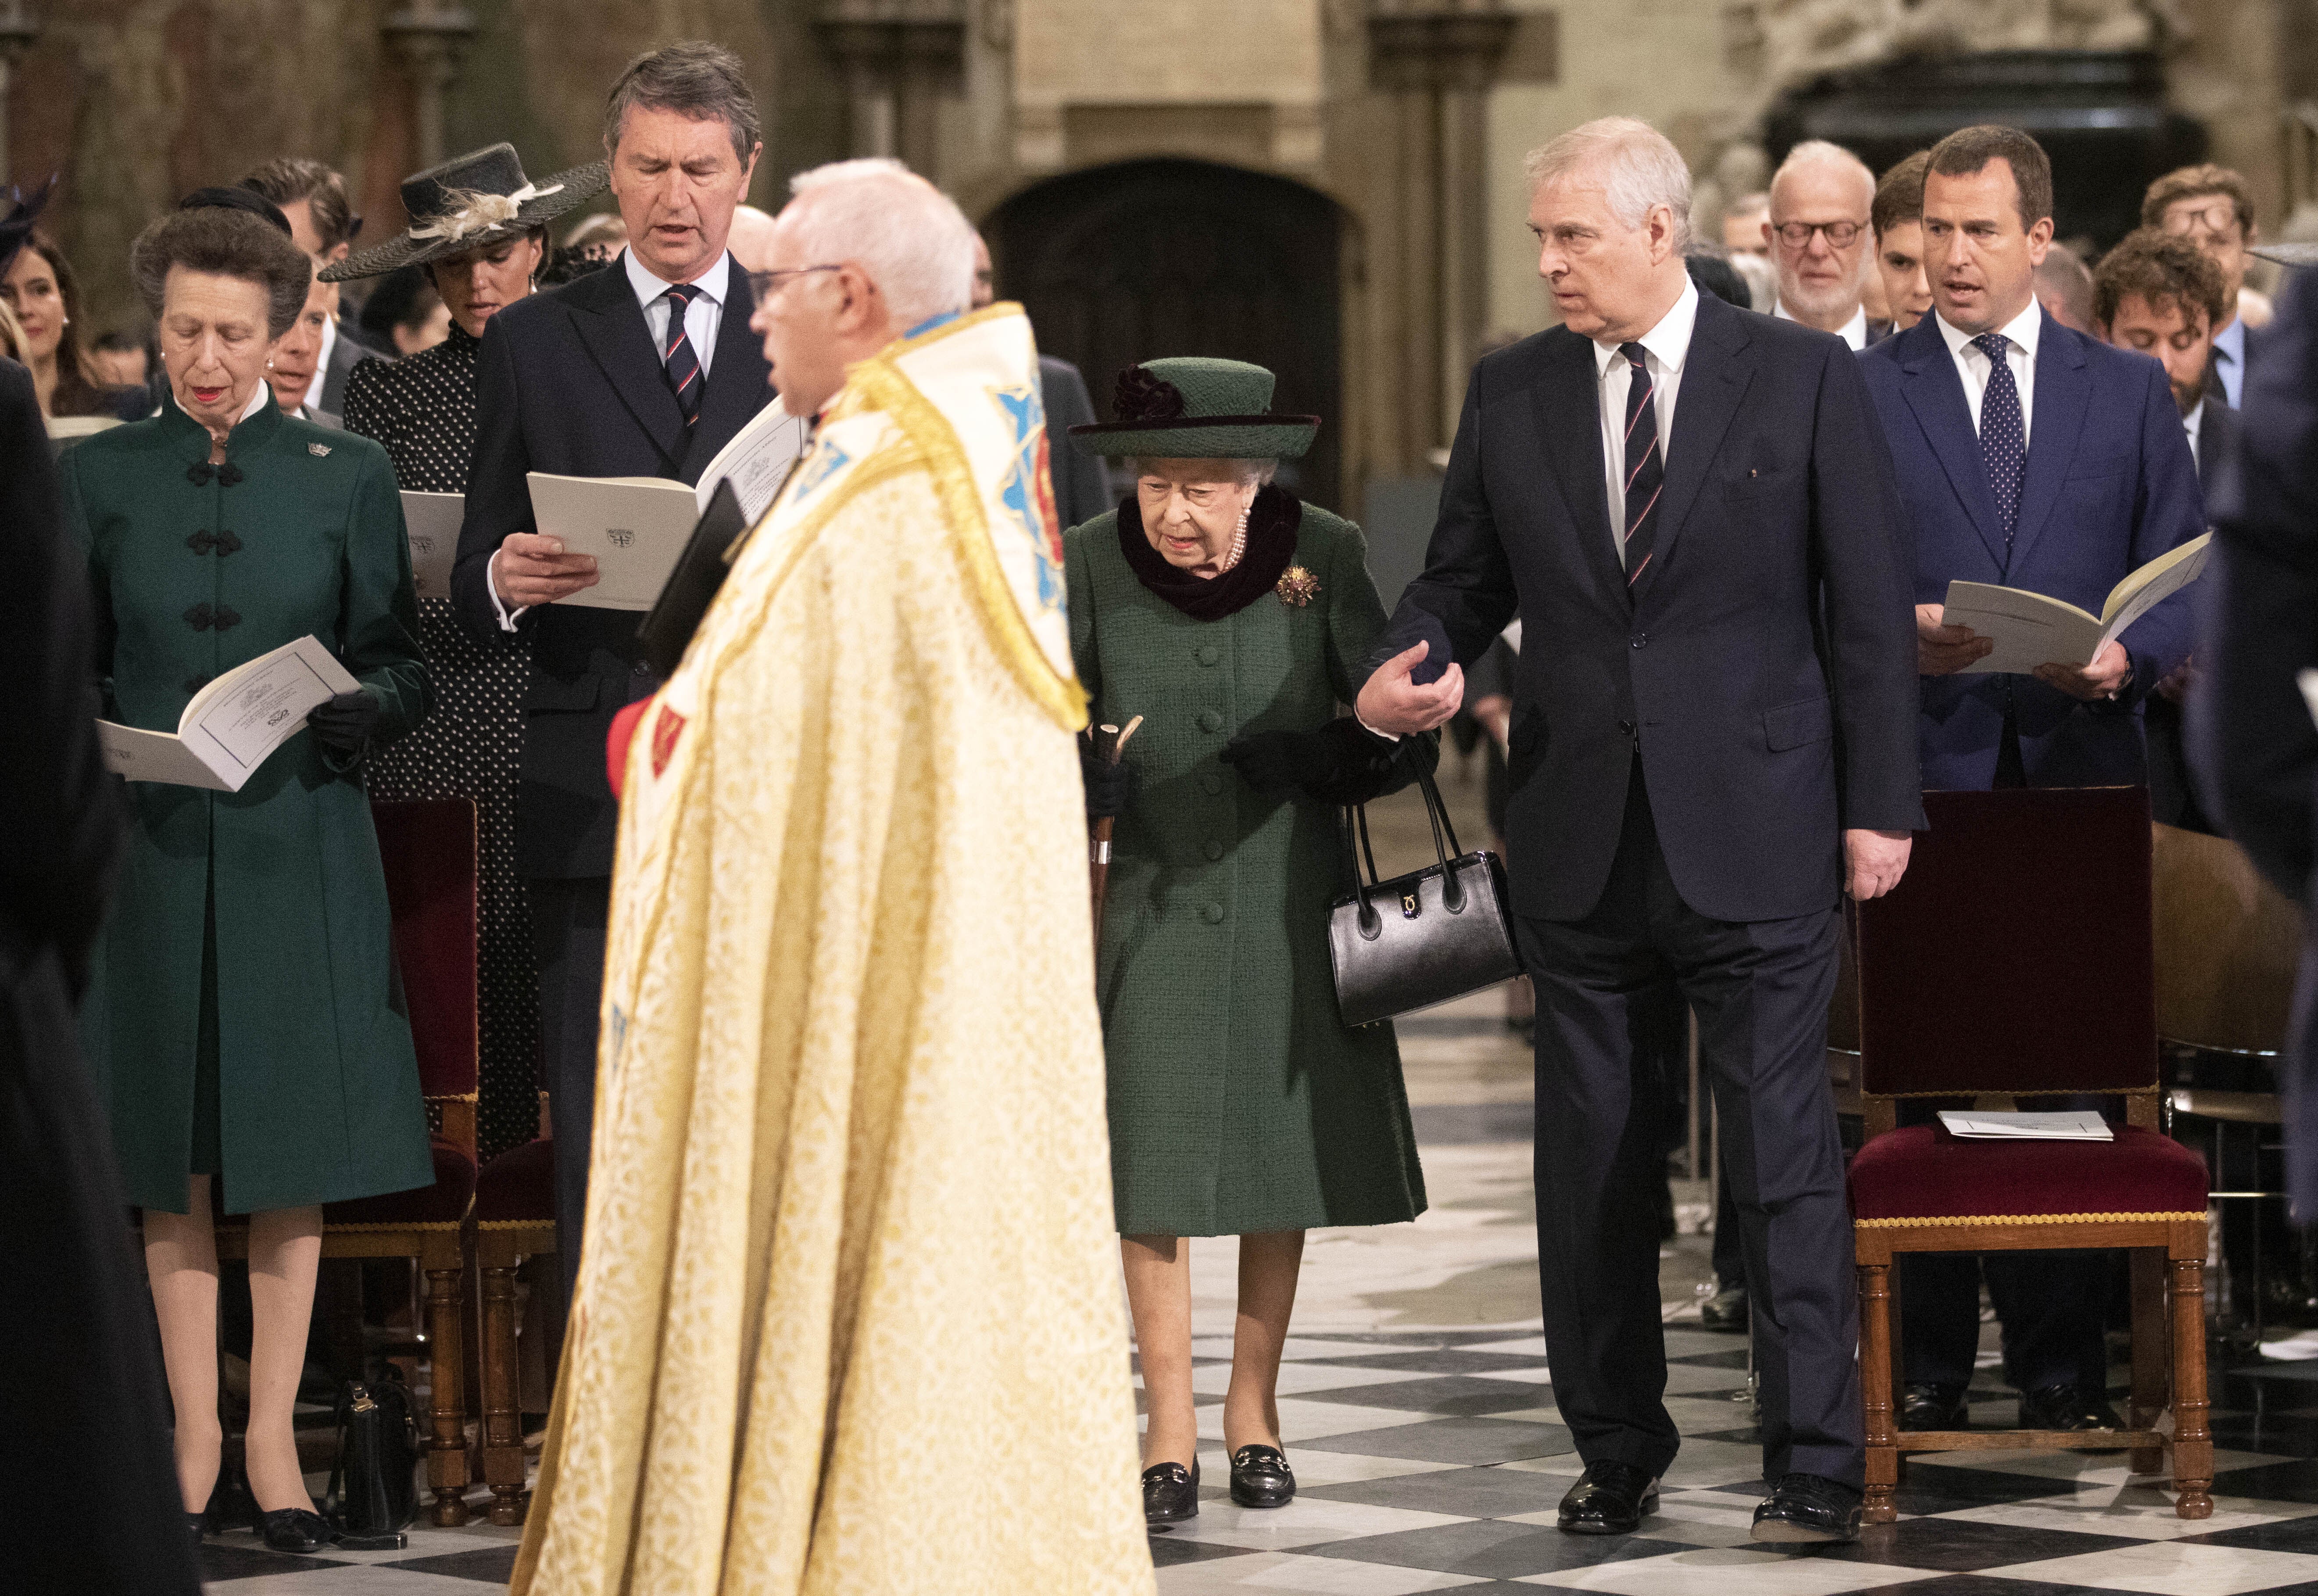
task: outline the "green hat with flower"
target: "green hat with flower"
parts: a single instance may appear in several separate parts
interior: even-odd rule
[[[1296,459],[1308,452],[1320,423],[1318,417],[1271,414],[1275,374],[1260,365],[1215,357],[1171,357],[1150,361],[1121,372],[1114,391],[1114,422],[1074,426],[1069,434],[1097,455],[1185,459]]]

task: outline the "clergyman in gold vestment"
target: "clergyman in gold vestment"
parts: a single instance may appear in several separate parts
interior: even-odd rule
[[[1018,306],[967,314],[974,236],[951,202],[894,162],[849,162],[799,176],[755,313],[786,408],[819,418],[812,447],[746,542],[680,668],[637,720],[624,762],[586,1240],[549,1439],[512,1591],[561,1596],[1109,1596],[1155,1590],[1137,1494],[1136,1425],[1117,1270],[1076,751],[1084,699],[1073,677],[1033,338]]]

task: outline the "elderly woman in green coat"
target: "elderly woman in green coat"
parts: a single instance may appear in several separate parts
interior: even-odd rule
[[[303,306],[312,267],[272,206],[247,195],[165,216],[135,242],[132,272],[155,319],[172,396],[157,417],[98,435],[62,458],[68,521],[85,552],[98,619],[96,667],[108,718],[132,727],[173,731],[191,695],[213,677],[309,633],[322,641],[360,686],[322,706],[233,794],[131,781],[132,834],[83,1021],[128,1189],[142,1210],[147,1265],[175,1414],[175,1453],[190,1530],[197,1537],[220,1462],[215,1331],[218,1284],[211,1186],[220,1182],[223,1210],[247,1215],[254,1336],[246,1470],[269,1546],[310,1551],[329,1537],[305,1489],[292,1423],[319,1260],[322,1204],[424,1186],[434,1178],[413,1049],[392,959],[385,884],[362,776],[365,753],[417,725],[428,703],[405,530],[391,463],[377,444],[283,414],[263,381],[271,349]]]
[[[1429,768],[1437,747],[1429,737],[1390,745],[1343,713],[1387,623],[1358,528],[1271,485],[1277,462],[1307,450],[1317,419],[1269,415],[1273,374],[1235,361],[1159,359],[1121,373],[1115,422],[1072,428],[1085,447],[1133,462],[1137,489],[1118,509],[1065,533],[1065,567],[1075,667],[1102,723],[1145,718],[1117,772],[1087,760],[1090,814],[1118,817],[1097,972],[1106,1043],[1117,1223],[1148,1409],[1143,1482],[1146,1518],[1165,1524],[1198,1512],[1188,1238],[1239,1236],[1239,1313],[1223,1421],[1234,1500],[1252,1507],[1285,1506],[1296,1489],[1279,1435],[1276,1384],[1307,1228],[1407,1222],[1426,1206],[1393,1031],[1388,1024],[1354,1030],[1338,1017],[1326,940],[1327,909],[1342,881],[1335,805],[1371,799]]]

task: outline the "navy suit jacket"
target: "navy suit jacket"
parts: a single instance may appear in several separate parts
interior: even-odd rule
[[[774,396],[759,339],[747,327],[754,308],[746,275],[733,265],[697,420],[687,432],[623,265],[614,265],[509,306],[489,319],[477,358],[477,429],[451,596],[463,627],[486,646],[502,636],[488,586],[488,563],[508,534],[535,531],[527,472],[592,477],[656,476],[694,482],[714,455]],[[616,711],[657,688],[635,641],[639,614],[559,604],[528,609],[517,623],[533,635],[532,664],[523,702],[524,731],[517,821],[517,867],[525,876],[583,877],[610,874],[617,811],[606,775],[605,742]]]
[[[1663,856],[1684,901],[1704,916],[1739,922],[1829,910],[1840,901],[1840,828],[1913,829],[1923,823],[1910,711],[1916,663],[1901,513],[1857,363],[1840,338],[1701,297],[1672,426],[1654,560],[1630,590],[1610,529],[1594,343],[1557,327],[1482,358],[1469,385],[1424,571],[1403,595],[1378,661],[1424,637],[1471,666],[1517,612],[1524,619],[1510,736],[1508,851],[1516,910],[1550,921],[1584,919],[1601,899],[1619,842],[1627,788],[1638,754]]]
[[[2203,532],[2205,517],[2197,470],[2162,365],[2148,355],[2107,346],[2044,317],[2035,363],[2026,477],[2014,538],[2006,545],[1962,381],[1932,313],[1911,328],[1861,353],[1859,360],[1880,415],[1914,537],[1916,604],[1942,604],[1952,578],[2004,585],[2052,596],[2098,615],[2112,587],[2133,570]],[[2139,785],[2147,776],[2140,722],[2142,699],[2189,653],[2192,614],[2188,594],[2175,594],[2122,634],[2134,668],[2131,683],[2116,702],[2082,703],[2031,677],[1967,674],[1920,678],[1919,732],[1926,788],[1985,790],[1993,785],[2008,692],[2015,707],[2023,767],[2031,785]]]

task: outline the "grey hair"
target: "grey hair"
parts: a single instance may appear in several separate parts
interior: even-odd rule
[[[1262,487],[1272,484],[1280,462],[1275,458],[1240,458],[1217,460],[1214,463],[1229,467],[1240,485]],[[1140,476],[1147,464],[1163,458],[1177,458],[1160,456],[1128,456],[1125,462],[1134,474]]]
[[[278,339],[292,327],[305,305],[314,269],[312,261],[274,225],[247,211],[214,207],[168,212],[147,226],[133,243],[130,254],[131,276],[149,314],[157,321],[164,312],[167,278],[172,267],[254,282],[266,292],[268,339]]]
[[[1771,178],[1770,193],[1774,196],[1783,178],[1806,166],[1825,163],[1847,167],[1855,173],[1863,193],[1863,207],[1871,212],[1878,184],[1874,172],[1853,152],[1828,140],[1813,139],[1798,143],[1789,152]]]
[[[1613,214],[1630,229],[1644,226],[1650,208],[1663,203],[1673,212],[1675,252],[1684,253],[1690,245],[1691,177],[1687,166],[1671,141],[1642,120],[1626,117],[1607,117],[1590,121],[1559,136],[1527,155],[1523,167],[1531,193],[1584,169],[1598,169]]]
[[[691,40],[640,54],[626,66],[607,98],[602,139],[608,153],[615,154],[624,116],[631,107],[671,111],[695,121],[719,120],[727,124],[737,160],[745,166],[760,140],[760,121],[741,58],[729,49],[708,41]]]
[[[966,310],[972,300],[975,231],[953,201],[896,159],[869,157],[827,164],[795,175],[789,184],[795,197],[783,213],[801,256],[796,265],[858,263],[876,284],[898,327],[908,327],[934,316]]]

